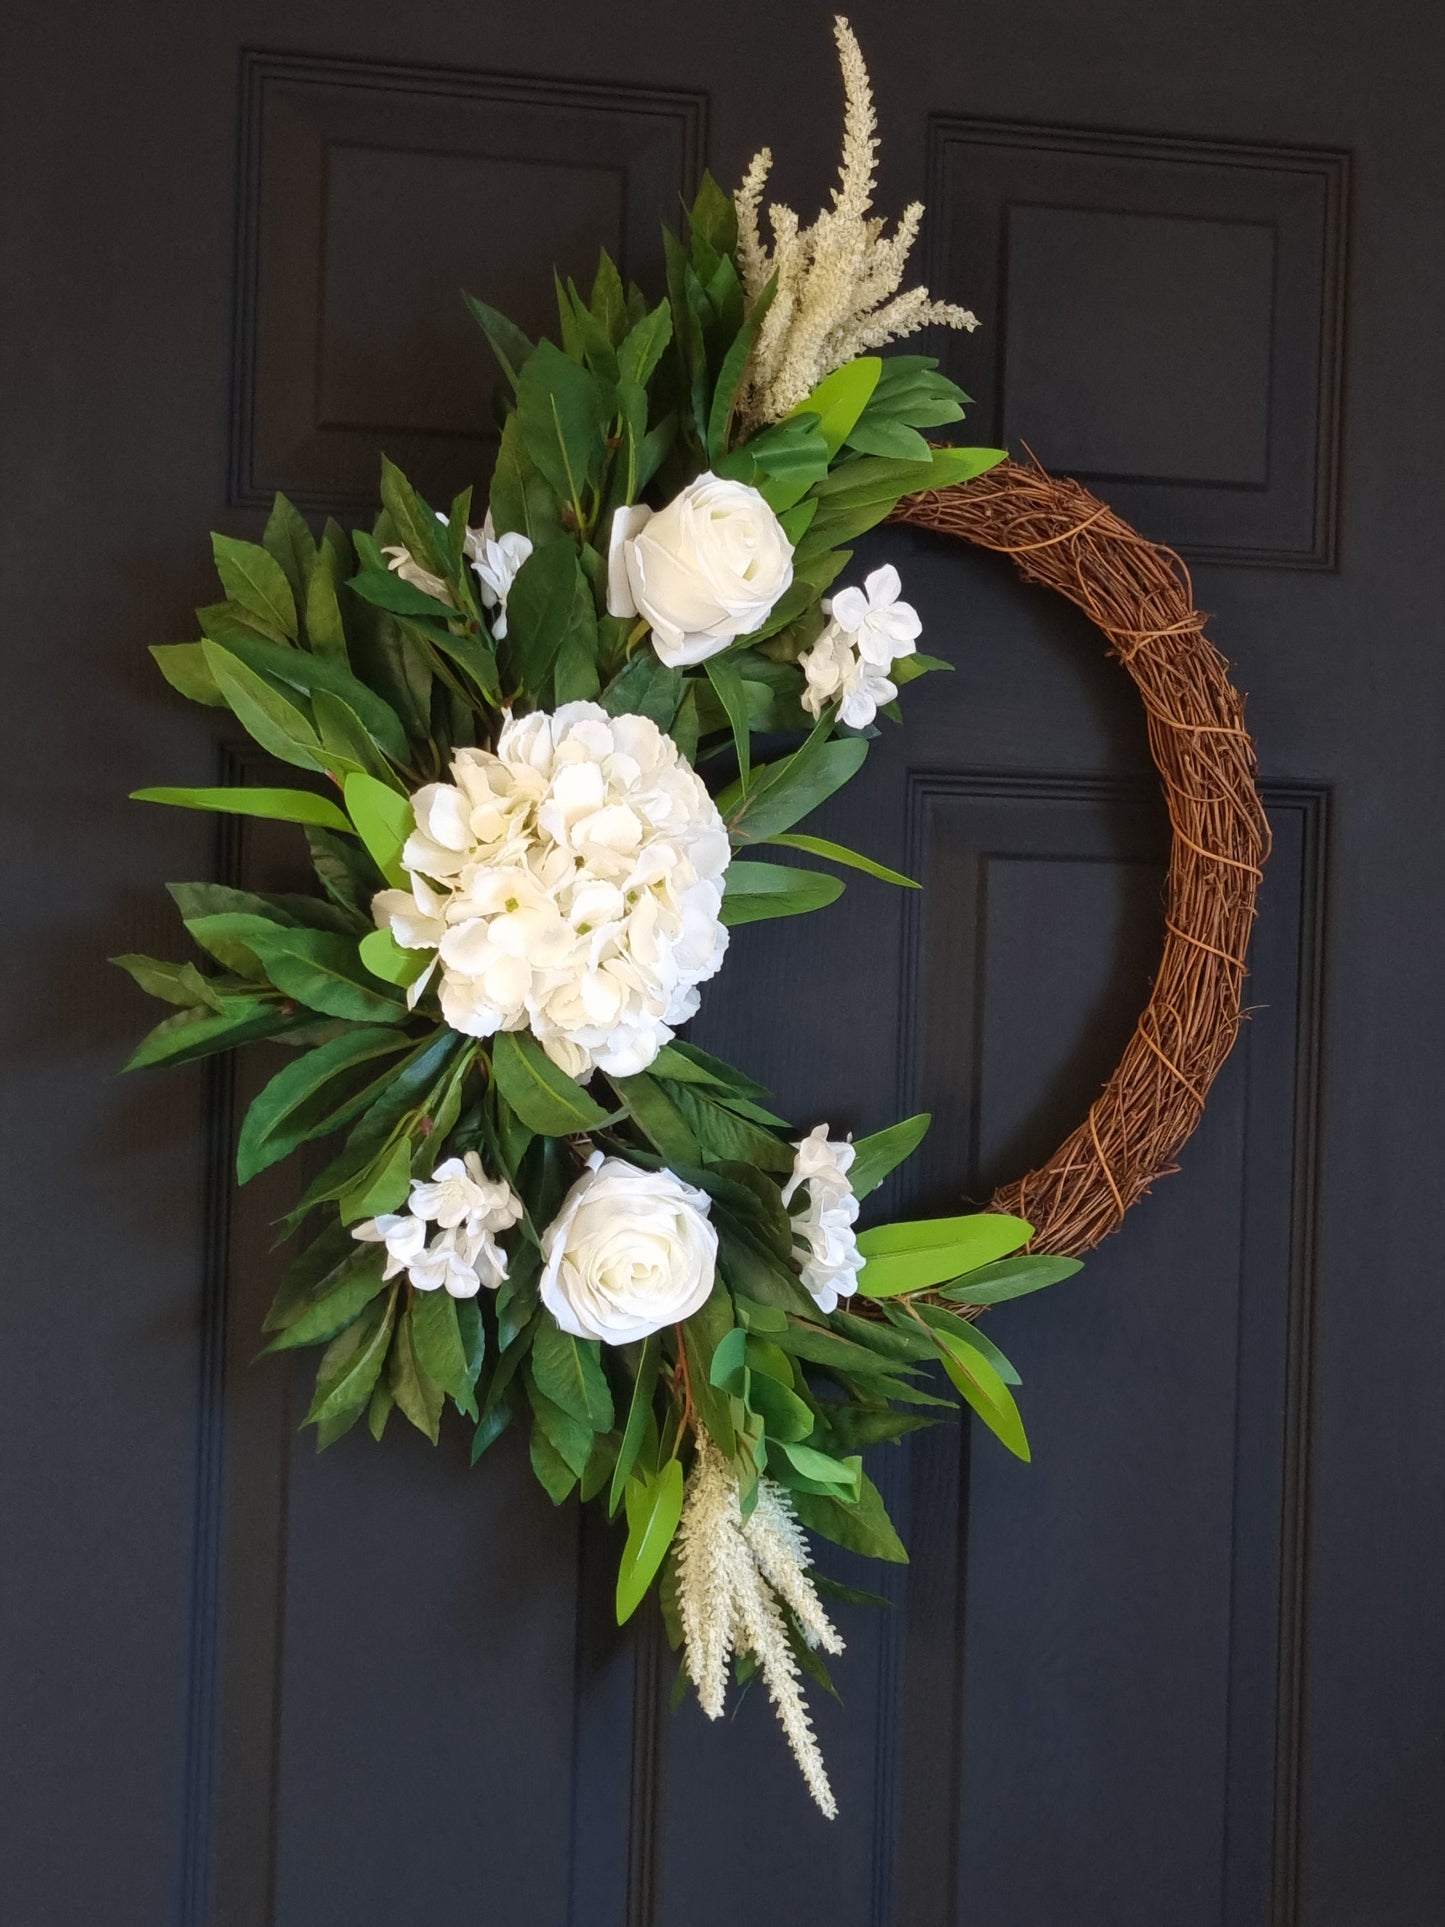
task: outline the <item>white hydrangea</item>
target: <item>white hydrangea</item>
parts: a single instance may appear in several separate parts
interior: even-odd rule
[[[801,702],[816,717],[827,704],[838,703],[841,722],[860,729],[873,721],[878,708],[898,695],[897,688],[887,675],[894,661],[915,652],[922,625],[915,609],[901,599],[901,579],[891,563],[867,575],[863,588],[847,587],[822,606],[830,619],[820,638],[800,660],[808,683]]]
[[[698,986],[718,970],[728,942],[719,914],[730,848],[726,829],[710,795],[674,743],[649,718],[609,715],[595,703],[578,702],[504,723],[495,751],[467,748],[456,752],[449,784],[429,784],[411,798],[417,826],[402,852],[412,887],[381,892],[372,913],[403,947],[435,951],[443,1016],[454,1029],[477,1037],[528,1028],[565,1073],[582,1079],[597,1067],[617,1076],[641,1072],[699,1004]],[[413,1002],[432,973],[428,970],[411,991]]]
[[[853,1228],[860,1208],[847,1176],[856,1156],[855,1147],[847,1140],[830,1140],[825,1122],[796,1144],[793,1171],[781,1194],[785,1208],[792,1206],[795,1195],[805,1186],[805,1195],[790,1212],[794,1233],[794,1246],[802,1262],[802,1282],[824,1312],[835,1311],[840,1298],[852,1295],[864,1263]]]
[[[424,1292],[444,1288],[455,1298],[474,1297],[482,1286],[495,1290],[507,1277],[507,1257],[496,1236],[519,1221],[523,1207],[507,1182],[488,1179],[475,1150],[448,1159],[436,1167],[429,1181],[413,1180],[406,1211],[382,1215],[353,1226],[352,1236],[359,1241],[384,1245],[387,1255],[383,1278],[390,1279],[404,1271],[413,1287]],[[439,1227],[428,1243],[431,1225]]]

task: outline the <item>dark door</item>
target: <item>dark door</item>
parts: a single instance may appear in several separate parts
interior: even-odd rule
[[[168,949],[165,878],[286,878],[285,837],[213,838],[207,819],[125,806],[140,783],[212,783],[240,752],[159,685],[144,646],[189,638],[211,527],[253,536],[276,487],[315,514],[368,515],[380,447],[440,494],[490,464],[488,368],[456,290],[544,324],[551,262],[580,273],[600,242],[655,279],[657,223],[706,161],[725,183],[768,140],[789,202],[815,206],[836,155],[839,105],[826,8],[741,0],[724,7],[162,4],[15,7],[6,34],[3,522],[10,1056],[6,1114],[4,1919],[18,1927],[407,1927],[444,1918],[553,1927],[720,1927],[741,1918],[854,1927],[1428,1927],[1445,1917],[1439,1221],[1442,724],[1442,33],[1423,4],[857,3],[884,119],[882,206],[928,200],[928,280],[984,318],[951,365],[977,399],[979,437],[1027,445],[1183,552],[1252,705],[1275,836],[1248,992],[1254,1017],[1181,1164],[1073,1285],[999,1313],[992,1328],[1023,1369],[1033,1468],[956,1427],[874,1456],[914,1562],[889,1578],[894,1610],[850,1613],[839,1706],[818,1713],[844,1816],[830,1828],[809,1806],[760,1699],[720,1730],[667,1707],[671,1668],[654,1622],[611,1630],[612,1538],[545,1502],[514,1442],[470,1474],[463,1436],[351,1438],[320,1459],[298,1434],[304,1365],[254,1364],[279,1189],[232,1203],[224,1167],[240,1088],[227,1072],[115,1080],[145,1012],[107,954]],[[1129,684],[1081,621],[989,560],[915,531],[882,532],[938,652],[953,660],[833,812],[832,831],[924,877],[921,909],[862,879],[827,917],[743,933],[698,1031],[771,1079],[788,1113],[864,1130],[926,1103],[939,1122],[899,1204],[938,1209],[1047,1153],[1098,1088],[1133,1021],[1159,940],[1164,825]]]

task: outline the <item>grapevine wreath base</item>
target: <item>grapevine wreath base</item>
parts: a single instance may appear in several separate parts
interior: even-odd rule
[[[1163,952],[1147,1004],[1117,1067],[1084,1119],[1039,1168],[997,1190],[989,1208],[1025,1218],[1034,1226],[1033,1248],[1061,1255],[1086,1253],[1118,1227],[1131,1205],[1165,1172],[1200,1120],[1209,1090],[1238,1036],[1246,954],[1269,833],[1257,787],[1255,751],[1226,662],[1205,635],[1186,567],[1174,552],[1147,540],[1073,479],[1050,476],[1039,465],[1005,462],[970,483],[914,496],[900,504],[893,519],[942,532],[1011,557],[1024,580],[1053,589],[1080,608],[1099,628],[1139,690],[1146,711],[1150,752],[1161,779],[1172,830]]]

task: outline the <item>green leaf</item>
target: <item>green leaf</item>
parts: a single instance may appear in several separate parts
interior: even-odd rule
[[[284,1030],[291,1020],[272,999],[256,996],[229,996],[221,1013],[202,1007],[183,1009],[160,1023],[145,1036],[124,1065],[125,1070],[188,1062]]]
[[[614,1088],[630,1115],[663,1158],[673,1165],[680,1163],[695,1165],[702,1162],[702,1150],[690,1126],[673,1101],[651,1075],[640,1073],[630,1077],[610,1079]]]
[[[1045,1288],[1074,1275],[1083,1268],[1079,1259],[1030,1254],[984,1266],[942,1289],[941,1295],[953,1302],[968,1305],[992,1305]]]
[[[443,579],[447,570],[447,558],[444,543],[444,529],[431,507],[420,498],[403,472],[383,454],[381,458],[380,494],[396,539],[406,547],[415,561]]]
[[[308,581],[317,555],[316,543],[304,519],[284,495],[277,493],[263,536],[263,544],[266,550],[281,567],[298,608],[304,606]]]
[[[577,1485],[577,1476],[566,1463],[542,1430],[534,1425],[529,1446],[531,1463],[535,1475],[556,1506],[562,1504]]]
[[[311,770],[325,770],[326,754],[307,715],[229,651],[208,638],[202,645],[206,661],[229,708],[253,739],[281,761]]]
[[[407,752],[407,736],[395,711],[335,657],[260,641],[236,640],[226,644],[228,651],[259,675],[287,683],[306,693],[325,692],[342,701],[354,712],[370,738],[389,758],[404,762]]]
[[[444,1288],[426,1292],[416,1292],[411,1299],[409,1319],[413,1349],[419,1371],[453,1397],[463,1397],[470,1387],[467,1357],[460,1330],[456,1301]]]
[[[671,307],[665,300],[649,313],[632,328],[618,350],[618,364],[621,377],[645,387],[667,347],[672,336],[673,322]]]
[[[908,1563],[908,1555],[893,1527],[876,1487],[865,1473],[860,1475],[858,1500],[850,1506],[836,1498],[794,1489],[790,1494],[796,1515],[805,1527],[838,1544],[870,1557],[895,1563]]]
[[[508,382],[515,392],[520,371],[533,352],[533,345],[528,337],[505,316],[470,294],[463,296],[468,308],[487,338]]]
[[[349,578],[347,586],[373,607],[398,615],[438,619],[454,611],[454,605],[428,592],[389,568],[368,568]]]
[[[588,483],[596,481],[600,469],[610,409],[606,388],[587,370],[548,342],[540,342],[519,372],[517,383],[517,416],[526,449],[534,464],[563,500],[572,504],[580,526],[582,497]]]
[[[398,1023],[409,1015],[403,1002],[379,992],[361,962],[354,940],[332,931],[280,926],[260,916],[226,915],[188,919],[187,927],[205,948],[209,937],[220,934],[227,943],[241,943],[259,959],[271,983],[283,994],[327,1015],[363,1023]]]
[[[409,1040],[392,1028],[352,1028],[289,1063],[270,1079],[249,1107],[238,1139],[237,1176],[241,1185],[308,1139],[339,1127],[364,1108],[374,1088],[368,1084],[356,1086],[354,1073],[406,1048]]]
[[[444,1389],[423,1368],[417,1352],[413,1319],[418,1299],[415,1295],[397,1326],[396,1337],[390,1353],[388,1383],[395,1403],[412,1424],[436,1445],[438,1439],[441,1415],[445,1396]]]
[[[764,1421],[766,1435],[770,1445],[777,1444],[789,1449],[810,1437],[815,1427],[814,1413],[808,1404],[789,1387],[754,1368],[748,1394],[748,1404]],[[853,1497],[855,1486],[851,1481],[844,1489]],[[794,1469],[804,1476],[804,1467],[797,1464]]]
[[[171,645],[150,645],[150,652],[168,683],[187,699],[215,707],[225,707],[225,700],[206,661],[201,642]]]
[[[225,1011],[225,996],[190,963],[178,964],[135,954],[112,957],[110,962],[126,971],[141,988],[154,997],[184,1008],[203,1008],[216,1012]]]
[[[402,861],[404,845],[415,826],[410,800],[379,780],[361,771],[347,776],[344,788],[346,807],[352,824],[387,881],[396,887],[409,888],[409,880]]]
[[[307,637],[312,653],[346,664],[348,654],[346,634],[339,599],[339,584],[343,578],[333,550],[328,544],[318,550],[307,588],[305,608]]]
[[[656,1576],[677,1529],[683,1504],[684,1480],[680,1460],[673,1458],[652,1478],[628,1481],[625,1500],[628,1534],[619,1569],[616,1594],[616,1623],[624,1625],[640,1604]]]
[[[303,1423],[325,1428],[327,1443],[361,1415],[371,1396],[390,1346],[397,1302],[397,1289],[394,1285],[384,1298],[376,1298],[330,1345],[320,1361],[314,1398]]]
[[[312,825],[350,833],[352,826],[340,809],[326,797],[305,791],[259,787],[197,788],[151,787],[131,793],[131,799],[186,808]]]
[[[212,538],[213,552],[218,573],[229,598],[256,619],[264,629],[276,632],[280,637],[294,639],[297,634],[296,602],[281,565],[263,547],[215,533]]]
[[[604,691],[601,700],[602,707],[612,716],[630,713],[647,716],[665,732],[670,730],[684,687],[684,679],[681,672],[662,663],[650,646],[636,651]]]
[[[709,171],[705,170],[689,215],[690,230],[694,239],[700,238],[719,256],[731,255],[737,247],[738,233],[736,212],[731,196],[722,189]]]
[[[718,374],[707,425],[706,446],[710,464],[719,461],[727,451],[738,396],[745,370],[760,328],[776,294],[777,282],[775,276],[770,279],[748,311],[742,326],[727,350]]]
[[[846,446],[868,454],[913,462],[931,462],[931,451],[928,443],[915,429],[899,421],[871,416],[865,411],[864,415],[851,429],[845,439]]]
[[[509,593],[507,607],[507,647],[516,663],[526,689],[535,697],[544,689],[546,678],[574,619],[574,608],[581,596],[590,601],[573,542],[564,538],[538,545],[519,570]]]
[[[858,1279],[858,1291],[865,1297],[884,1297],[937,1286],[1019,1248],[1032,1234],[1032,1227],[1022,1220],[998,1213],[980,1214],[901,1223],[870,1228],[859,1236],[858,1247],[867,1261]]]
[[[727,716],[731,727],[739,765],[739,783],[742,793],[746,795],[750,777],[750,722],[747,695],[735,659],[725,654],[720,654],[706,659],[705,672]]]
[[[638,1459],[652,1416],[652,1404],[658,1378],[661,1353],[660,1342],[655,1333],[644,1341],[639,1353],[632,1397],[610,1487],[608,1505],[609,1515],[614,1515],[621,1500],[630,1474]]]
[[[350,1251],[309,1293],[294,1317],[288,1317],[278,1336],[265,1348],[269,1352],[279,1352],[328,1341],[344,1330],[383,1291],[384,1252],[380,1246],[353,1244]]]
[[[829,374],[790,414],[797,415],[812,413],[819,417],[820,429],[831,457],[838,454],[858,420],[878,383],[883,367],[881,357],[865,356],[854,360]]]
[[[562,1410],[597,1433],[610,1431],[613,1423],[613,1403],[600,1358],[598,1341],[583,1340],[562,1331],[552,1318],[544,1317],[538,1325],[531,1352],[531,1368],[537,1388]]]
[[[854,1458],[844,1463],[803,1443],[779,1440],[779,1447],[784,1458],[801,1480],[806,1482],[801,1489],[815,1491],[821,1488],[828,1493],[835,1494],[848,1504],[856,1504],[861,1494],[861,1460]]]
[[[827,717],[792,756],[759,772],[745,797],[739,785],[733,785],[718,798],[718,805],[735,839],[756,841],[772,839],[810,813],[859,771],[867,755],[868,743],[863,737],[827,739],[831,723]]]
[[[729,928],[761,920],[806,913],[829,905],[843,893],[843,880],[822,872],[803,870],[777,864],[734,860],[725,874],[725,893],[719,918]]]
[[[556,1066],[529,1032],[500,1032],[493,1044],[493,1074],[501,1095],[526,1125],[543,1136],[554,1137],[594,1131],[608,1122],[608,1115],[583,1089]]]
[[[931,1123],[931,1113],[920,1113],[857,1141],[854,1146],[855,1158],[847,1176],[855,1197],[860,1199],[877,1188],[893,1169],[906,1160],[921,1142]]]
[[[825,839],[806,834],[791,832],[766,838],[766,843],[798,850],[862,871],[881,880],[903,887],[916,889],[922,887],[918,882],[866,856]]]
[[[338,1201],[339,1216],[344,1224],[351,1225],[363,1220],[398,1210],[408,1195],[413,1151],[411,1137],[403,1136],[366,1165],[353,1185],[342,1193]]]
[[[528,1394],[537,1424],[569,1469],[578,1476],[585,1472],[594,1448],[596,1435],[588,1423],[565,1411],[546,1395],[536,1383],[534,1374],[528,1373]]]
[[[946,1372],[962,1397],[1010,1451],[1024,1462],[1030,1462],[1031,1454],[1017,1405],[999,1373],[974,1345],[951,1333],[935,1329],[934,1333]]]

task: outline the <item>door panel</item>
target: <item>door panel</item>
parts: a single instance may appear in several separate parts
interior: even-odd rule
[[[655,280],[658,228],[706,162],[727,183],[767,139],[785,200],[815,205],[837,150],[828,8],[503,8],[141,4],[21,7],[6,43],[3,379],[15,426],[5,470],[11,1024],[5,1097],[16,1262],[6,1318],[6,1908],[19,1927],[371,1927],[463,1914],[506,1927],[715,1927],[740,1916],[907,1927],[1432,1927],[1444,1914],[1440,1504],[1445,1495],[1433,1145],[1441,1123],[1441,480],[1440,26],[1423,8],[1247,5],[855,5],[880,100],[883,207],[925,195],[927,278],[985,323],[945,348],[985,437],[1027,444],[1184,552],[1251,705],[1275,837],[1246,995],[1252,1015],[1182,1162],[1070,1285],[989,1315],[1021,1373],[1034,1465],[955,1425],[873,1455],[913,1563],[885,1573],[839,1555],[828,1568],[894,1602],[843,1613],[842,1705],[815,1709],[844,1817],[831,1829],[809,1806],[759,1692],[718,1727],[668,1704],[675,1669],[655,1618],[611,1626],[615,1534],[542,1496],[512,1437],[470,1472],[464,1436],[349,1438],[320,1458],[298,1434],[307,1363],[254,1359],[276,1269],[271,1228],[295,1181],[270,1173],[233,1198],[228,1143],[260,1064],[115,1081],[144,1013],[105,955],[175,949],[161,879],[212,875],[269,888],[301,882],[287,834],[121,805],[140,783],[260,780],[264,765],[158,686],[144,645],[184,639],[207,588],[204,529],[253,535],[277,486],[316,513],[362,519],[382,447],[436,494],[487,475],[494,380],[458,289],[545,326],[551,265],[582,273],[599,242]],[[788,1115],[860,1131],[928,1106],[935,1131],[881,1207],[946,1210],[1048,1153],[1106,1078],[1141,1001],[1159,940],[1164,825],[1135,694],[1083,620],[988,557],[911,528],[860,543],[855,570],[893,559],[953,675],[928,678],[819,827],[923,879],[919,898],[862,878],[819,917],[741,931],[695,1033],[769,1081]]]

